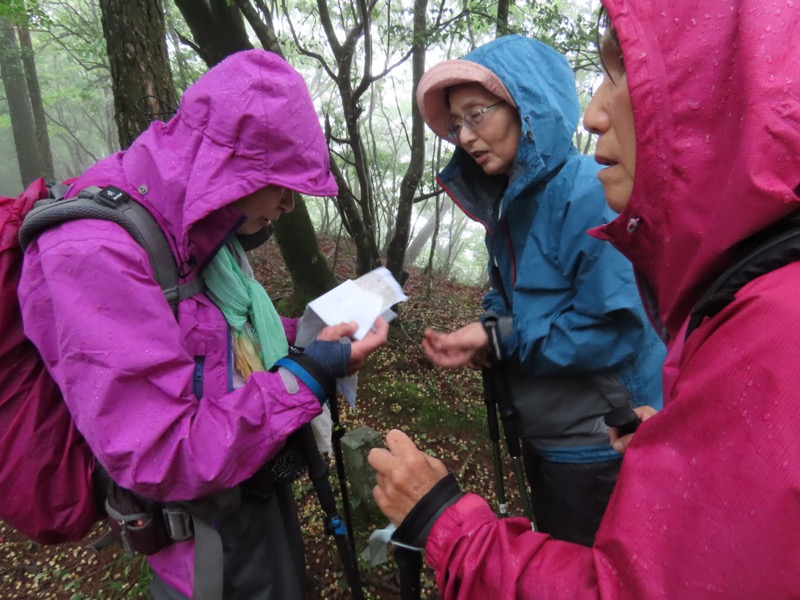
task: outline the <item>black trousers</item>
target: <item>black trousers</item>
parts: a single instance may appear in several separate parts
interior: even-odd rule
[[[595,463],[561,463],[548,461],[541,458],[527,445],[523,443],[523,460],[530,490],[534,516],[539,531],[550,534],[553,538],[589,546],[593,545],[596,533],[614,487],[622,459]]]

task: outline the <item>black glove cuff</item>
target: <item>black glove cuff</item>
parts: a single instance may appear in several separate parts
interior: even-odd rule
[[[334,377],[344,377],[346,374],[351,355],[351,346],[350,342],[344,343],[337,341],[328,341],[314,340],[305,349],[303,353],[314,360],[324,372]]]
[[[393,534],[392,540],[408,546],[419,548],[424,548],[428,536],[435,522],[444,511],[464,495],[454,475],[449,474],[438,482],[429,492],[419,500]]]

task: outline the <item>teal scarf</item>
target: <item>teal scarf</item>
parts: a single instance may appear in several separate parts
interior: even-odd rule
[[[239,263],[247,261],[245,251],[235,237],[219,251],[203,273],[209,296],[222,312],[233,333],[235,367],[245,381],[253,371],[266,371],[280,358],[288,354],[288,345],[282,323],[266,291],[260,283],[243,273]],[[245,326],[250,322],[251,328]]]

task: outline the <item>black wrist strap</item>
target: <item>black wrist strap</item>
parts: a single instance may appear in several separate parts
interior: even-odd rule
[[[482,324],[488,337],[488,347],[489,357],[492,363],[496,363],[500,362],[504,359],[502,348],[501,338],[499,329],[498,320],[493,318],[488,318],[483,321]]]
[[[407,546],[418,548],[424,548],[428,535],[439,516],[450,506],[464,495],[454,475],[449,474],[438,482],[411,510],[392,536],[392,540]]]

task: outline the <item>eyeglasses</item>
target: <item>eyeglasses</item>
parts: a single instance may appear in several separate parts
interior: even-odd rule
[[[448,128],[446,134],[449,139],[454,141],[458,139],[462,125],[473,131],[483,123],[484,114],[505,103],[501,100],[489,106],[480,108],[474,108],[469,114],[465,115],[462,119],[454,121]]]

